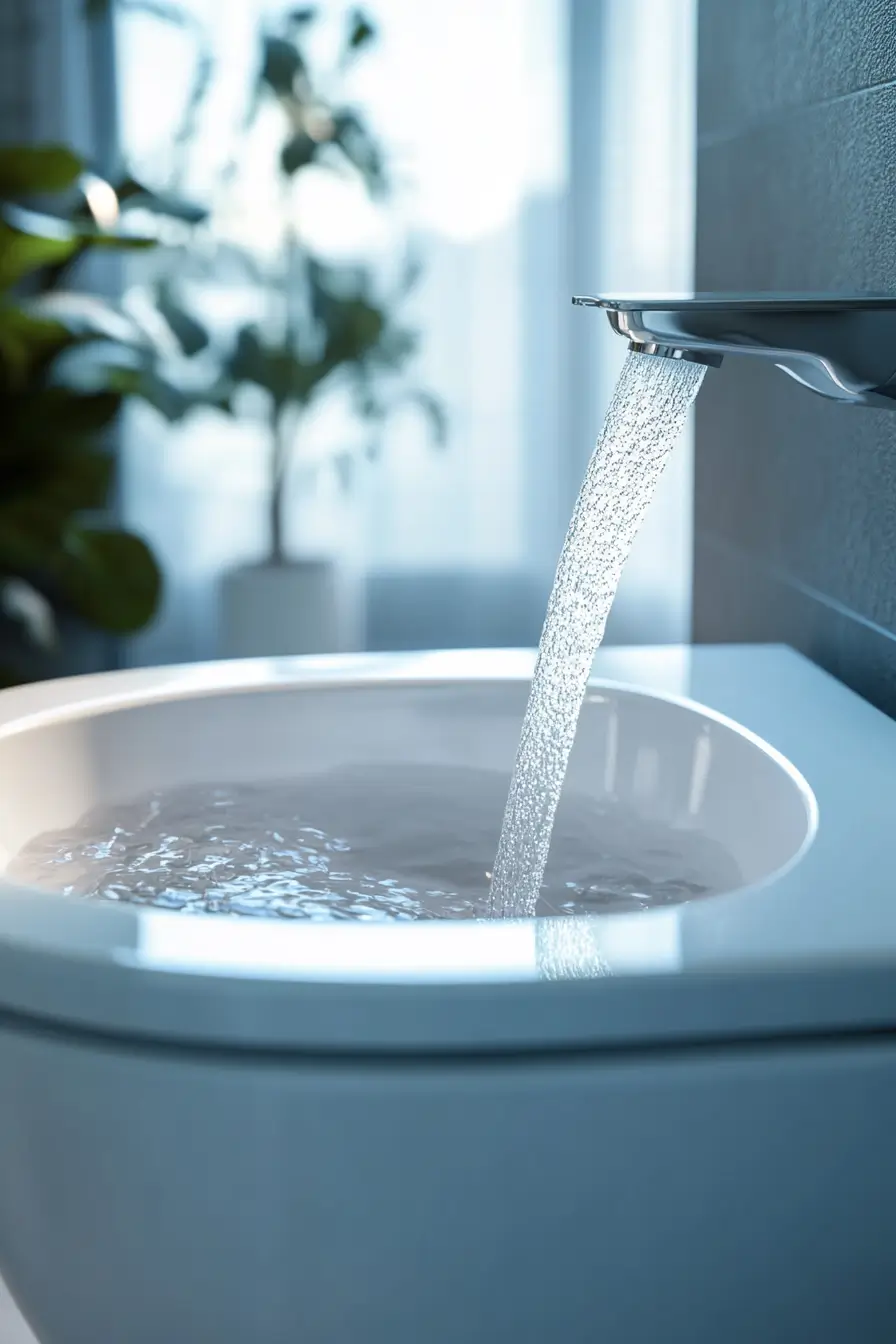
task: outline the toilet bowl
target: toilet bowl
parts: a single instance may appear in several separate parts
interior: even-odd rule
[[[888,1249],[896,1232],[896,1175],[888,1151],[896,1110],[896,922],[889,859],[896,780],[896,727],[792,652],[763,648],[602,652],[584,710],[567,782],[600,805],[609,798],[672,830],[696,829],[726,849],[739,874],[728,890],[689,902],[631,913],[510,921],[331,922],[193,914],[29,890],[0,875],[0,1271],[41,1344],[225,1344],[591,1341],[893,1338]],[[264,661],[118,673],[20,689],[0,695],[0,845],[4,865],[37,834],[70,825],[92,806],[182,784],[286,779],[294,772],[360,762],[510,769],[532,669],[530,653],[496,652]]]

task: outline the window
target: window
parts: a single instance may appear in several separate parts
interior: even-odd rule
[[[446,404],[451,438],[443,453],[431,450],[417,416],[395,420],[381,461],[362,472],[347,500],[326,471],[311,491],[300,467],[294,474],[291,537],[296,550],[334,549],[368,581],[370,641],[379,646],[534,642],[564,523],[557,461],[564,450],[563,343],[570,297],[565,262],[566,127],[565,0],[455,0],[435,12],[417,0],[372,0],[370,9],[381,27],[379,42],[358,69],[355,94],[391,148],[395,175],[412,183],[400,205],[419,242],[425,270],[413,312],[424,339],[419,372]],[[166,613],[156,628],[136,642],[132,656],[139,662],[211,656],[215,650],[215,586],[223,568],[258,556],[264,545],[264,453],[254,427],[204,413],[174,433],[140,411],[134,415],[125,458],[124,499],[129,521],[153,537],[170,577]],[[209,42],[213,64],[208,101],[198,127],[188,186],[201,192],[233,137],[254,72],[257,25],[266,12],[262,5],[218,5],[212,0],[188,0],[189,24],[182,28],[126,3],[119,20],[119,77],[123,146],[135,170],[163,181],[203,43]],[[308,435],[312,440],[352,433],[337,407],[323,404]],[[323,243],[338,246],[341,206],[320,196],[314,203]],[[264,216],[247,197],[243,228],[264,232]],[[244,301],[232,291],[215,296],[221,306]],[[345,8],[334,3],[321,7],[331,17]],[[258,180],[258,200],[271,189]]]

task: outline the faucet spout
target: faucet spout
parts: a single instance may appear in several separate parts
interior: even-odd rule
[[[825,397],[851,404],[896,408],[896,298],[885,296],[729,296],[711,295],[654,297],[576,296],[572,303],[604,309],[614,331],[628,339],[631,349],[641,354],[687,359],[718,368],[726,354],[765,357],[803,385]]]

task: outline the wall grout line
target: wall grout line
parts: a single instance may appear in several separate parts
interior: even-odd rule
[[[707,132],[697,132],[697,150],[711,149],[737,141],[788,122],[805,112],[822,109],[878,92],[896,88],[896,77],[806,103],[786,105],[767,115],[735,126]]]
[[[752,568],[778,583],[789,587],[827,609],[896,644],[896,633],[851,608],[847,605],[789,574],[786,570],[765,560],[758,558],[727,539],[716,534],[700,530],[697,534],[696,541],[719,554],[726,555],[743,563],[747,569]]]

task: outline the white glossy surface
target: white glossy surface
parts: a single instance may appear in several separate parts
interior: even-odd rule
[[[35,1338],[22,1318],[4,1285],[0,1279],[0,1339],[3,1344],[36,1344]]]
[[[476,767],[510,772],[528,692],[531,654],[467,653],[286,663],[208,665],[181,673],[127,673],[18,691],[0,700],[0,775],[20,781],[0,809],[0,858],[13,855],[37,833],[69,827],[96,805],[132,800],[150,790],[217,781],[238,784],[361,762]],[[766,744],[717,714],[672,697],[595,681],[586,696],[566,785],[583,796],[622,804],[650,821],[706,835],[733,856],[744,886],[762,883],[797,860],[814,835],[816,805],[804,780]],[[65,901],[51,918],[44,892],[0,907],[0,931],[22,931],[22,917],[38,937],[65,948],[71,938],[82,948],[96,927],[102,946],[119,930],[119,942],[110,948],[118,961],[173,970],[341,979],[532,979],[550,971],[552,930],[540,923],[285,924],[277,920],[251,921]],[[606,973],[616,947],[641,947],[641,960],[667,970],[678,940],[659,931],[678,922],[675,911],[657,911],[647,926],[639,914],[608,918],[595,973]],[[590,956],[594,937],[581,935],[582,956]],[[570,930],[557,935],[570,949]]]
[[[0,1051],[8,1105],[0,1106],[0,1265],[39,1332],[60,1344],[214,1339],[221,1344],[279,1344],[298,1328],[309,1341],[362,1338],[389,1344],[434,1343],[592,1339],[598,1319],[613,1338],[751,1342],[758,1334],[817,1341],[889,1338],[890,1267],[879,1249],[892,1243],[894,1198],[887,1154],[893,1119],[893,1047],[879,1029],[896,1025],[891,805],[896,793],[896,726],[802,660],[782,649],[608,650],[597,662],[600,675],[702,700],[777,744],[805,773],[821,803],[818,835],[797,864],[764,886],[629,920],[544,922],[583,934],[549,950],[591,966],[613,964],[614,975],[554,984],[515,978],[514,958],[532,965],[532,924],[491,929],[480,946],[491,965],[504,956],[512,973],[500,981],[374,985],[218,974],[195,976],[119,964],[136,912],[10,893],[0,896]],[[276,695],[297,667],[253,664],[229,669],[184,669],[24,690],[0,704],[59,744],[91,741],[82,715],[112,688],[119,706],[135,705],[157,686],[167,706],[221,688],[221,676]],[[6,805],[29,796],[26,776],[10,773],[11,722],[0,742]],[[182,932],[165,956],[191,956],[179,915],[151,927]],[[288,1047],[284,1052],[185,1048],[201,1042]],[[422,662],[438,678],[464,666],[464,655]],[[50,806],[65,807],[68,783],[43,776]],[[0,1339],[17,1344],[14,1319],[0,1295]],[[497,655],[492,665],[510,677],[515,655]],[[781,1248],[799,1247],[799,1276]],[[483,1068],[474,1051],[500,1050]],[[695,1295],[693,1265],[700,1262],[703,1287]],[[378,665],[355,659],[359,675]]]
[[[334,1046],[456,1044],[663,1036],[691,1030],[704,1011],[686,985],[692,973],[721,969],[760,976],[776,965],[841,968],[894,955],[896,930],[890,875],[890,804],[896,790],[896,726],[796,655],[780,648],[606,650],[598,656],[596,673],[670,695],[686,690],[715,709],[704,716],[655,696],[645,700],[619,687],[602,690],[643,747],[660,753],[664,784],[650,805],[678,808],[694,786],[695,747],[709,724],[720,787],[705,790],[701,821],[754,861],[748,889],[642,915],[497,925],[288,928],[73,901],[0,888],[0,1003],[90,1025],[276,1044],[326,1042]],[[102,789],[142,788],[169,778],[178,752],[206,779],[210,763],[230,760],[208,712],[213,696],[225,695],[247,730],[237,736],[246,771],[271,775],[270,741],[280,754],[299,748],[281,711],[296,685],[326,687],[464,682],[484,695],[503,695],[514,681],[521,711],[533,655],[510,651],[263,661],[140,671],[21,689],[0,697],[0,766],[18,785],[5,799],[2,824],[10,848],[37,828],[70,820]],[[654,972],[654,990],[633,987],[611,1016],[584,1016],[543,985],[544,978],[612,975],[619,996],[628,976]],[[768,987],[728,1005],[716,994],[705,1029],[721,1032],[813,1015],[812,1003],[779,1000]],[[453,718],[439,749],[449,753],[512,753],[518,716],[509,711],[460,732]],[[812,830],[812,802],[779,756],[754,745],[750,731],[773,741],[805,773],[821,804],[821,824],[815,841],[788,865]],[[578,768],[594,780],[594,757],[607,764],[603,709],[585,715]],[[341,715],[343,750],[355,751],[366,717],[358,711],[353,729]],[[383,720],[375,752],[391,740],[414,741]],[[629,763],[629,788],[656,772],[637,766],[637,746]],[[727,726],[716,709],[748,725],[746,735]],[[315,749],[331,753],[334,737],[324,731]],[[860,1011],[838,999],[835,1015]],[[680,983],[672,1001],[660,981]],[[313,733],[301,732],[301,750],[310,750]],[[401,988],[418,996],[410,1013]]]

